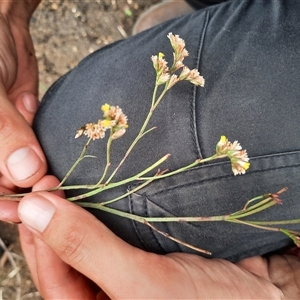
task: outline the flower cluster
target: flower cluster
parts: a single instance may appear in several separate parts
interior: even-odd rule
[[[95,123],[89,123],[81,127],[77,132],[75,138],[78,138],[84,135],[94,140],[104,138],[106,130],[111,129],[111,138],[116,139],[122,136],[126,132],[126,128],[128,128],[127,117],[119,106],[112,106],[108,104],[104,104],[101,108],[103,115],[104,119],[100,119]]]
[[[172,33],[169,33],[167,37],[169,38],[171,45],[174,51],[173,54],[174,61],[173,65],[171,69],[171,72],[173,72],[184,66],[183,62],[184,58],[188,56],[189,54],[187,50],[185,48],[185,41],[177,35],[173,35]]]
[[[157,76],[156,81],[158,86],[159,85],[166,83],[169,79],[170,77],[169,68],[168,68],[166,60],[164,58],[164,54],[160,52],[158,56],[156,55],[151,57],[153,64],[155,71],[156,69]]]
[[[243,150],[240,144],[239,144],[237,140],[232,143],[223,135],[218,143],[217,142],[216,149],[216,155],[219,157],[227,157],[230,159],[232,168],[234,175],[243,174],[245,174],[245,171],[249,169],[250,165],[248,156],[246,150]]]
[[[169,89],[175,84],[179,81],[185,80],[190,82],[195,85],[203,87],[205,83],[204,79],[199,73],[197,69],[190,70],[183,62],[184,58],[188,56],[189,54],[185,47],[185,41],[178,36],[180,35],[174,35],[169,32],[168,37],[172,47],[174,51],[173,54],[174,61],[170,71],[167,65],[167,62],[164,58],[164,54],[160,52],[158,56],[156,55],[151,57],[155,71],[157,72],[156,85],[167,84],[167,89]],[[179,76],[173,73],[180,69],[183,68]]]

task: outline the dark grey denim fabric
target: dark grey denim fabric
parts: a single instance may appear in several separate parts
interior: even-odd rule
[[[56,82],[49,90],[43,100],[34,123],[34,128],[48,159],[50,173],[62,178],[79,155],[86,139],[74,139],[75,132],[81,125],[101,118],[100,106],[105,103],[121,106],[129,119],[129,129],[125,136],[115,141],[112,151],[113,165],[121,159],[125,151],[137,133],[149,109],[155,78],[150,56],[164,51],[167,61],[172,61],[172,50],[166,35],[170,32],[180,35],[186,42],[186,46],[190,54],[185,63],[191,68],[197,67],[206,80],[205,88],[196,87],[186,82],[180,83],[171,89],[155,113],[150,125],[159,127],[143,138],[115,178],[117,180],[138,173],[167,153],[171,153],[171,158],[161,167],[173,170],[192,162],[196,159],[212,155],[220,136],[224,134],[232,141],[237,139],[248,152],[251,159],[251,166],[246,175],[233,176],[228,160],[207,164],[166,179],[157,181],[130,196],[115,203],[113,207],[144,216],[203,216],[227,214],[242,208],[247,200],[258,195],[288,187],[288,191],[282,195],[283,205],[279,205],[252,218],[258,220],[275,220],[300,218],[300,128],[299,124],[300,108],[300,1],[286,0],[240,0],[226,2],[165,23],[133,37],[117,42],[99,50],[86,58],[74,69]],[[291,241],[281,233],[264,231],[241,225],[215,222],[211,223],[167,223],[155,224],[159,229],[196,246],[212,251],[213,256],[236,261],[248,256],[264,254],[288,246]],[[90,211],[123,239],[140,248],[158,253],[167,253],[177,251],[192,252],[186,248],[165,238],[144,225],[96,210]],[[89,154],[97,155],[97,159],[86,159],[76,170],[69,180],[70,184],[97,182],[105,165],[106,141],[96,141],[90,149]],[[95,202],[108,200],[133,188],[134,184],[107,191],[89,199]],[[300,225],[293,225],[293,229],[300,229]],[[74,195],[78,192],[69,192],[67,196]]]

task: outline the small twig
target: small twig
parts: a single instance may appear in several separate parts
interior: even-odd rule
[[[172,240],[180,244],[196,251],[202,253],[209,255],[213,254],[210,251],[199,248],[192,245],[184,242],[180,240],[169,235],[168,233],[161,231],[155,227],[150,223],[146,221],[143,223],[148,226],[155,231],[171,240]]]
[[[40,294],[37,290],[36,292],[33,292],[23,295],[20,300],[28,299],[40,296]]]
[[[0,260],[0,267],[3,268],[8,258],[8,253],[12,253],[10,251],[12,250],[13,246],[12,244],[7,247],[7,251],[4,252]]]
[[[16,295],[16,300],[20,300],[21,296],[21,277],[19,273],[19,267],[17,267],[16,263],[10,252],[9,253],[8,249],[2,239],[0,237],[0,247],[2,247],[4,251],[5,251],[9,261],[15,271],[16,269],[17,271],[13,273],[13,277],[14,275],[16,278],[17,285],[16,286],[16,291],[17,297]]]
[[[128,36],[126,32],[125,31],[122,26],[118,25],[117,28],[120,33],[121,34],[123,38],[127,38]]]

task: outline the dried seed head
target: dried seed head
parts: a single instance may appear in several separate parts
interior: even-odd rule
[[[112,106],[108,104],[105,104],[100,107],[103,112],[104,119],[100,119],[95,123],[89,123],[81,127],[77,132],[75,138],[85,135],[90,138],[94,140],[102,138],[101,139],[105,137],[105,133],[107,129],[110,129],[113,135],[117,138],[117,134],[114,133],[118,133],[118,137],[124,134],[126,130],[124,129],[128,128],[127,117],[119,106]]]
[[[230,159],[232,168],[234,175],[243,174],[249,169],[250,165],[248,156],[246,150],[242,150],[242,148],[238,141],[235,141],[232,143],[223,135],[218,143],[216,147],[216,154],[221,157],[225,157],[226,156]]]

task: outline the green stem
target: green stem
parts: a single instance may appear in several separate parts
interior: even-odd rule
[[[154,91],[153,90],[152,100],[151,107],[153,107],[155,102],[156,97],[158,88],[158,86],[159,85],[155,84]]]
[[[106,185],[104,184],[95,188],[95,185],[78,185],[66,186],[56,187],[46,190],[42,190],[45,191],[68,190],[85,189],[94,189],[95,193],[93,191],[70,198],[67,199],[70,201],[74,201],[82,199],[99,193],[105,190],[109,189],[126,184],[135,180],[140,180],[138,181],[144,180],[146,181],[151,180],[155,180],[165,178],[176,174],[192,168],[201,163],[203,163],[220,158],[215,155],[202,160],[198,160],[186,166],[171,172],[160,175],[149,177],[141,177],[146,174],[158,166],[167,159],[170,155],[168,154],[151,166],[143,171],[134,176],[124,180]],[[18,198],[26,196],[28,193],[20,194],[5,195],[6,197],[11,198]]]
[[[274,224],[286,224],[286,220],[281,223],[278,223],[282,221],[274,222],[261,222],[245,221],[237,219],[232,219],[228,218],[228,215],[207,217],[143,217],[129,213],[121,211],[105,206],[103,206],[98,203],[81,202],[77,202],[78,205],[82,207],[98,209],[106,212],[133,220],[142,223],[148,222],[152,223],[157,222],[163,223],[168,222],[207,222],[224,221],[234,223],[242,224],[253,227],[266,230],[273,231],[277,232],[282,230],[279,228],[268,227],[263,225],[264,223],[269,225]],[[295,220],[290,220],[294,223],[300,223],[300,219]]]
[[[273,200],[272,197],[267,197],[269,198],[262,198],[263,200],[249,207],[248,208],[247,206],[246,204],[242,210],[236,212],[231,214],[232,218],[234,216],[239,216],[249,212],[258,208]],[[248,200],[247,204],[249,202]],[[258,198],[257,196],[256,198]]]
[[[92,139],[90,137],[89,139],[83,148],[83,149],[79,157],[75,162],[57,187],[58,188],[60,188],[68,178],[70,175],[74,170],[80,162],[83,159],[86,152],[87,148],[89,145]]]
[[[154,179],[159,179],[168,177],[182,172],[190,169],[200,164],[214,160],[219,158],[216,154],[212,156],[204,159],[198,159],[194,162],[188,165],[181,168],[175,170],[171,172],[168,172],[164,174],[158,176]],[[142,178],[138,178],[138,180],[148,180],[152,177],[140,177]]]
[[[165,95],[168,89],[167,88],[167,84],[165,84],[165,87],[161,94],[158,98],[154,104],[151,108],[152,108],[152,112],[155,110]]]
[[[247,222],[249,221],[244,221],[235,219],[233,220],[225,220],[232,223],[236,223],[243,224],[248,226],[257,228],[270,231],[274,231],[279,232],[281,231],[280,228],[276,228],[264,226],[257,225],[252,223]]]
[[[120,196],[110,200],[103,202],[97,204],[102,206],[110,204],[122,199],[134,193],[151,183],[155,178],[154,176],[152,180],[150,180],[146,181],[142,184],[139,185],[135,188]]]
[[[98,182],[95,186],[95,188],[100,186],[100,185],[104,179],[107,173],[111,163],[110,160],[111,160],[110,157],[110,153],[112,141],[113,141],[111,137],[112,136],[112,132],[111,130],[107,143],[106,160],[106,165],[102,176]]]
[[[105,206],[101,205],[100,203],[82,202],[76,202],[76,204],[82,207],[98,209],[106,212],[133,220],[142,223],[145,221],[153,223],[156,222],[164,223],[169,222],[196,222],[225,221],[226,216],[222,216],[202,217],[144,217],[125,212]]]
[[[97,194],[105,190],[106,190],[120,186],[136,180],[140,177],[146,174],[157,167],[170,157],[169,153],[155,163],[146,169],[137,174],[136,175],[126,179],[120,181],[115,183],[111,183],[108,185],[104,185],[98,188],[91,191],[74,197],[68,198],[66,199],[70,201],[75,201],[83,199]]]
[[[266,203],[260,206],[255,209],[254,209],[247,211],[242,211],[231,214],[228,216],[227,220],[231,220],[243,218],[247,216],[252,215],[254,214],[262,211],[277,204],[274,200],[273,201],[269,201]]]
[[[300,223],[300,219],[291,219],[293,220],[289,220],[273,221],[246,221],[248,222],[255,225],[285,225],[294,224],[298,224]]]
[[[251,199],[247,201],[243,209],[244,210],[246,210],[248,208],[249,204],[255,201],[262,200],[262,199],[271,198],[271,196],[270,198],[271,194],[267,194],[268,197],[265,196],[267,195],[261,195]],[[253,207],[252,205],[251,207]]]
[[[150,110],[138,134],[132,143],[129,147],[124,156],[120,162],[106,182],[105,184],[107,185],[113,178],[125,161],[128,156],[131,152],[132,150],[143,135],[155,109],[165,94],[167,90],[166,87],[161,94],[156,101],[156,102],[152,100],[155,104],[151,106]],[[153,94],[155,100],[157,90],[157,86],[156,84]]]
[[[205,159],[197,160],[191,164],[176,170],[175,171],[160,175],[148,177],[142,177],[143,175],[141,174],[146,174],[160,164],[166,159],[162,158],[162,161],[160,160],[153,165],[148,168],[135,176],[129,178],[121,181],[119,182],[113,183],[106,185],[106,183],[101,187],[100,188],[93,191],[70,198],[67,199],[70,201],[75,201],[80,200],[84,198],[92,196],[101,192],[107,189],[114,188],[114,187],[122,185],[135,180],[146,180],[144,181],[152,180],[150,181],[155,180],[171,176],[184,171],[192,168],[201,163],[207,162],[215,159],[218,158],[217,155],[215,155]]]

